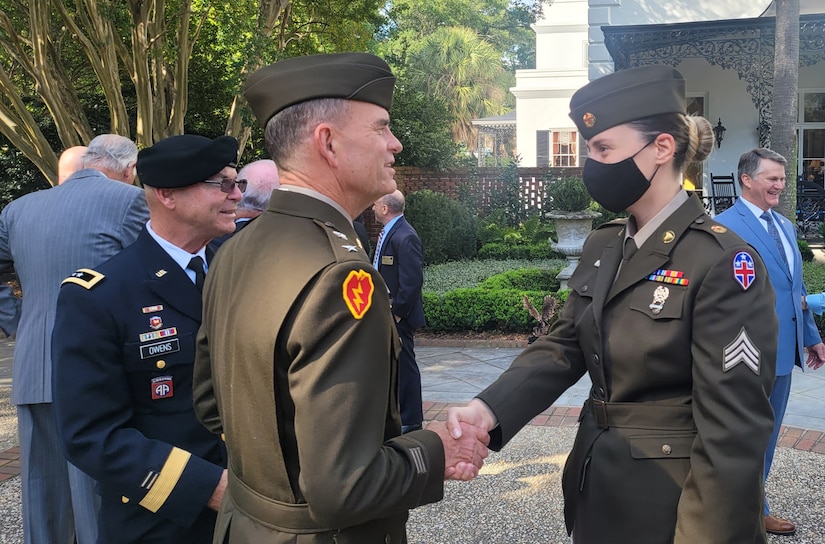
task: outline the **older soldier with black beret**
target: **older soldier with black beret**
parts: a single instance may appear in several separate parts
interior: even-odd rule
[[[621,71],[593,81],[573,94],[570,115],[587,142],[588,156],[583,172],[584,182],[594,199],[612,212],[627,210],[631,217],[603,225],[587,238],[578,268],[568,282],[571,290],[558,321],[548,334],[530,345],[501,377],[465,407],[450,410],[447,426],[458,432],[458,421],[479,425],[491,432],[491,448],[500,449],[526,424],[587,373],[592,381],[590,397],[582,409],[578,434],[563,474],[566,525],[576,544],[750,544],[766,542],[761,485],[763,458],[774,420],[768,397],[775,374],[777,321],[774,309],[774,293],[760,256],[738,236],[707,216],[700,201],[681,187],[682,172],[690,162],[704,160],[713,147],[712,125],[704,118],[685,116],[685,82],[679,72],[667,66],[649,66]]]
[[[265,131],[267,147],[281,174],[281,188],[273,192],[268,211],[223,245],[208,276],[204,293],[204,321],[199,333],[195,377],[195,406],[199,417],[213,433],[225,433],[229,456],[229,483],[214,542],[249,543],[406,543],[405,523],[410,508],[442,499],[444,477],[468,478],[474,476],[486,455],[486,434],[466,427],[464,441],[451,438],[443,424],[402,435],[398,403],[398,358],[400,347],[385,284],[358,243],[351,219],[382,195],[395,191],[393,161],[402,147],[388,127],[395,79],[385,62],[370,54],[347,53],[287,59],[257,71],[245,84],[245,96]]]
[[[237,139],[228,136],[212,140],[198,135],[174,136],[140,152],[136,164],[150,210],[150,219],[134,244],[94,269],[81,269],[65,280],[59,294],[53,338],[53,390],[59,433],[68,460],[97,480],[102,502],[99,518],[99,544],[158,543],[206,544],[212,540],[216,515],[226,484],[226,454],[223,442],[200,425],[192,408],[192,375],[196,335],[201,319],[201,288],[210,256],[205,247],[210,238],[234,231],[235,210],[243,189],[236,182]]]

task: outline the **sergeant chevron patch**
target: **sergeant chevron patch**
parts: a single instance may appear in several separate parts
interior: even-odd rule
[[[760,375],[760,351],[753,343],[749,337],[743,326],[736,338],[724,348],[723,365],[723,371],[728,372],[740,363],[744,363],[749,368],[756,374]]]

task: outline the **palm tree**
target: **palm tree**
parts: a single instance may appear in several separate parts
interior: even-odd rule
[[[445,103],[452,118],[451,128],[454,140],[465,144],[470,151],[476,148],[472,119],[502,114],[505,107],[505,98],[512,76],[504,70],[500,53],[473,30],[465,27],[444,27],[436,30],[425,38],[409,55],[408,74],[411,85],[424,91]]]
[[[797,119],[799,50],[800,23],[799,18],[800,9],[799,0],[775,0],[776,19],[773,92],[772,101],[771,148],[787,158],[786,175],[787,182],[786,189],[780,198],[777,211],[794,221],[796,214],[797,139],[796,123]]]

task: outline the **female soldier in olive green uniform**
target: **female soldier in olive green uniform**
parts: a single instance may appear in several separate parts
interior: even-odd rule
[[[629,210],[631,217],[604,225],[587,239],[579,267],[569,281],[571,293],[552,331],[529,346],[500,378],[466,407],[450,411],[448,427],[462,421],[480,425],[491,431],[491,449],[501,448],[533,417],[546,408],[586,372],[594,383],[581,415],[579,431],[563,475],[566,524],[576,544],[749,544],[766,542],[762,508],[761,476],[764,453],[772,427],[772,413],[768,398],[775,372],[777,318],[774,311],[774,294],[759,255],[739,237],[707,216],[700,201],[680,188],[681,173],[690,161],[702,161],[714,144],[710,125],[706,119],[685,117],[684,81],[678,71],[662,65],[624,70],[591,82],[573,95],[570,114],[587,143],[589,156],[584,168],[584,181],[595,200],[611,211]]]

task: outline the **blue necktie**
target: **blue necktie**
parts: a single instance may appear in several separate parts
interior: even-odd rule
[[[377,240],[375,252],[374,256],[373,265],[376,270],[379,268],[379,264],[380,254],[383,239],[385,235],[385,229],[382,229]]]
[[[782,243],[779,232],[774,223],[773,217],[769,211],[766,211],[759,217],[767,222],[767,226],[768,232],[776,246],[786,266],[788,266],[788,262],[783,243]]]

